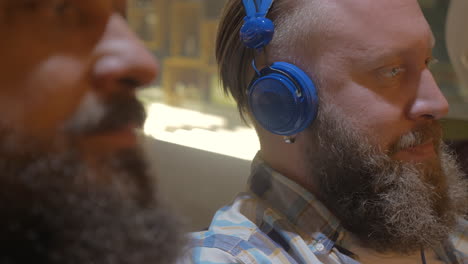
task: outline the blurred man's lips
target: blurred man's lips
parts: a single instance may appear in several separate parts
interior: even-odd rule
[[[408,161],[419,162],[427,160],[434,157],[436,154],[435,147],[433,141],[434,140],[430,140],[425,143],[398,151],[394,156],[395,159]]]
[[[128,124],[118,128],[110,130],[102,131],[90,134],[86,137],[88,142],[96,145],[93,147],[99,148],[101,147],[107,149],[118,149],[131,148],[136,146],[138,142],[136,133],[136,129],[140,126],[133,124]]]

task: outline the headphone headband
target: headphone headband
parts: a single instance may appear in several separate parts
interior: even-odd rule
[[[272,5],[273,1],[274,0],[243,0],[243,4],[247,15],[246,18],[262,17],[266,17],[267,14]]]
[[[273,37],[274,30],[274,26],[273,22],[266,17],[267,14],[272,5],[273,0],[242,0],[243,2],[246,13],[244,20],[244,24],[240,31],[240,37],[245,46],[254,49],[260,49],[264,47],[269,44]]]

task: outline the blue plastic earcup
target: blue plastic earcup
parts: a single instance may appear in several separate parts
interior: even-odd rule
[[[285,62],[277,62],[269,67],[262,69],[259,76],[253,80],[249,87],[249,106],[253,115],[262,127],[275,134],[287,136],[293,135],[302,131],[310,125],[316,117],[318,109],[318,98],[315,85],[305,72],[293,65]]]
[[[270,19],[263,17],[247,17],[240,31],[240,37],[243,43],[248,47],[253,49],[257,49],[262,48],[271,42],[274,32],[275,27],[273,23]]]

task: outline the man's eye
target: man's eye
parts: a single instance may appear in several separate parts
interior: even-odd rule
[[[21,9],[32,14],[36,15],[40,15],[44,17],[52,17],[57,14],[61,15],[67,12],[71,7],[70,0],[23,0],[19,4]]]
[[[56,14],[60,15],[64,15],[69,13],[70,12],[75,11],[73,10],[77,8],[71,2],[73,1],[65,0],[55,0],[53,1],[53,5],[52,7]]]
[[[60,1],[56,3],[54,7],[56,12],[60,14],[65,13],[70,7],[70,3],[67,1]]]
[[[432,69],[433,66],[439,63],[439,60],[435,58],[431,57],[429,58],[427,58],[425,62],[427,68]]]
[[[386,78],[393,78],[397,77],[406,71],[406,69],[402,67],[394,67],[390,68],[386,68],[380,71],[381,75]]]
[[[14,8],[11,10],[15,10],[27,12],[39,12],[45,5],[44,1],[32,0],[20,0],[10,5]]]

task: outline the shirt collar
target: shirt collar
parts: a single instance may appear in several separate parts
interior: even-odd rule
[[[344,229],[337,218],[310,192],[298,184],[273,169],[257,154],[252,163],[251,170],[251,175],[248,184],[249,191],[256,195],[270,207],[271,207],[289,222],[293,226],[304,241],[309,244],[313,244],[319,242],[329,250],[336,244],[343,247],[352,242],[351,234]]]

